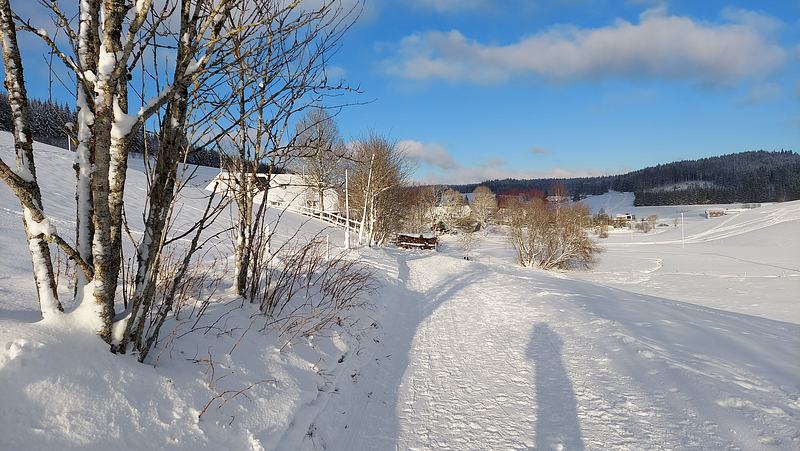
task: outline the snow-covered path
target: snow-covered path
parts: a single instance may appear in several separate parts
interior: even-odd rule
[[[649,297],[540,272],[501,265],[486,265],[441,255],[417,256],[407,260],[398,252],[398,268],[383,268],[391,276],[397,273],[398,286],[386,294],[389,306],[380,350],[351,375],[317,417],[306,442],[308,448],[353,449],[793,449],[800,445],[800,381],[800,326]]]

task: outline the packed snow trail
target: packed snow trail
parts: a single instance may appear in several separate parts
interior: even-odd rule
[[[529,269],[469,262],[439,254],[396,254],[397,268],[382,267],[384,273],[397,276],[398,284],[383,294],[388,304],[380,348],[342,383],[309,427],[305,444],[308,449],[389,450],[455,449],[796,449],[800,444],[800,326],[644,296]]]

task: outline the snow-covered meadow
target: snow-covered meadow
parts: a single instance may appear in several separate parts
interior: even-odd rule
[[[800,201],[764,205],[751,209],[738,209],[736,205],[633,207],[633,193],[611,193],[591,197],[583,201],[594,213],[603,208],[610,214],[630,213],[639,218],[657,214],[659,226],[647,234],[623,229],[611,230],[609,238],[600,240],[605,251],[592,271],[578,275],[578,277],[627,290],[760,317],[800,324]],[[706,218],[705,210],[728,210],[726,216]]]
[[[630,194],[612,193],[585,201],[592,208],[614,213],[657,214],[667,226],[650,233],[613,232],[602,244],[605,250],[594,269],[583,272],[546,272],[517,266],[500,227],[481,238],[470,262],[463,259],[457,238],[446,238],[439,252],[362,249],[357,254],[371,268],[381,287],[350,333],[341,330],[288,344],[273,331],[248,331],[254,309],[234,299],[223,286],[205,318],[219,326],[181,336],[190,326],[174,320],[175,335],[158,349],[158,365],[142,365],[129,356],[112,355],[97,337],[38,320],[29,258],[22,234],[20,208],[6,187],[0,187],[0,434],[0,449],[318,449],[341,450],[447,449],[792,449],[800,447],[800,290],[800,202],[776,204],[710,220],[699,215],[706,207],[633,207]],[[36,148],[46,209],[56,227],[69,231],[74,225],[72,153],[39,144]],[[301,228],[301,237],[323,232],[341,246],[342,231],[287,211],[280,222],[280,235],[286,238]],[[203,205],[201,190],[217,171],[202,168],[182,198],[179,218],[190,219]],[[130,165],[125,203],[132,212],[141,210],[146,182],[140,166]],[[684,244],[673,221],[684,210]],[[12,154],[5,132],[0,150],[4,158]],[[219,240],[221,255],[231,243],[227,235]],[[133,234],[142,225],[130,216]]]

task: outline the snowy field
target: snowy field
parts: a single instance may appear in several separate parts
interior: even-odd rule
[[[618,213],[632,213],[638,218],[657,215],[659,224],[666,224],[646,234],[636,231],[611,229],[609,238],[600,241],[605,251],[592,271],[577,275],[582,278],[631,291],[772,319],[800,324],[800,201],[763,205],[759,208],[737,211],[737,205],[633,207],[633,193],[609,193],[601,196],[591,196],[583,202],[595,212],[603,208],[612,216]],[[704,212],[708,210],[733,210],[729,215],[707,219]],[[684,215],[683,244],[680,227],[681,211]]]
[[[382,287],[352,334],[337,331],[287,346],[271,331],[242,335],[252,312],[223,292],[212,306],[211,317],[226,315],[224,334],[186,334],[161,349],[157,366],[138,365],[131,357],[110,355],[96,337],[63,330],[38,321],[29,260],[21,232],[19,208],[8,188],[0,187],[0,358],[0,449],[59,449],[406,450],[591,449],[595,450],[684,449],[794,450],[800,448],[800,262],[800,202],[778,204],[715,219],[699,217],[705,207],[633,207],[629,194],[615,193],[586,200],[590,207],[614,213],[655,214],[668,225],[650,234],[619,232],[602,241],[605,251],[590,272],[556,273],[518,267],[499,227],[482,240],[471,261],[464,260],[456,240],[447,237],[440,252],[362,249],[359,256],[372,268]],[[48,212],[62,231],[74,226],[71,153],[37,145]],[[300,227],[306,236],[322,231],[341,244],[341,232],[289,212],[282,221],[281,237]],[[216,172],[205,168],[182,200],[181,214],[188,218],[203,206],[199,190]],[[145,178],[140,166],[131,165],[127,194],[132,212],[142,208]],[[216,402],[200,420],[198,414],[216,394],[252,387],[220,407]],[[685,210],[684,245],[671,220]],[[0,156],[9,158],[8,134],[1,135]]]

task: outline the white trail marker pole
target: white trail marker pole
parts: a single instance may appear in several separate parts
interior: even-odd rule
[[[345,173],[345,206],[346,210],[345,215],[346,220],[345,237],[345,249],[350,249],[350,228],[349,205],[348,178],[348,171],[346,168]]]
[[[371,157],[370,167],[368,174],[368,181],[364,197],[364,206],[363,211],[362,218],[359,230],[359,237],[358,242],[360,246],[362,243],[362,239],[364,230],[367,211],[367,199],[370,195],[371,179],[375,153],[373,153]]]
[[[684,212],[681,212],[681,236],[682,248],[686,247],[685,246],[684,239]]]

